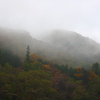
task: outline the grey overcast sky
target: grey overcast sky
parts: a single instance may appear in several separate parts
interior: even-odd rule
[[[43,32],[48,30],[59,29],[69,30],[77,32],[85,36],[89,37],[95,40],[100,43],[100,0],[0,0],[0,27],[6,27],[14,29],[22,29],[30,32],[32,36],[36,37],[34,38],[40,38],[43,34],[44,36]]]

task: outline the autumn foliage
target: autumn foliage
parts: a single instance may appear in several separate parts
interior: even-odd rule
[[[93,66],[89,69],[85,69],[80,67],[74,68],[71,67],[66,64],[67,65],[60,65],[47,61],[36,54],[31,54],[33,55],[28,56],[31,61],[32,62],[25,62],[21,65],[17,67],[4,62],[3,63],[5,64],[0,65],[0,100],[100,100],[100,94],[99,96],[100,90],[100,80],[99,67],[98,63],[93,64]]]

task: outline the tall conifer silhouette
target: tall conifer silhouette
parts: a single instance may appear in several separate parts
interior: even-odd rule
[[[30,55],[30,48],[28,44],[27,48],[25,61],[26,62],[30,63],[31,62]]]

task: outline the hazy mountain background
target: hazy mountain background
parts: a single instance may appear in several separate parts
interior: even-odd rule
[[[19,55],[22,59],[24,58],[26,53],[26,49],[28,45],[30,46],[30,50],[31,54],[34,53],[38,55],[42,58],[48,61],[49,61],[62,65],[68,64],[71,67],[88,67],[94,63],[95,62],[99,62],[100,60],[100,44],[86,37],[84,37],[77,33],[69,31],[63,30],[55,30],[47,32],[49,34],[45,36],[45,37],[41,39],[43,41],[38,40],[34,38],[26,31],[18,30],[14,30],[10,29],[0,28],[0,48],[9,49],[7,50],[12,50],[15,54]]]
[[[70,55],[75,57],[77,59],[81,61],[82,60],[88,63],[92,61],[99,61],[100,51],[100,44],[93,40],[87,37],[85,37],[75,32],[68,31],[64,30],[54,30],[50,32],[47,33],[50,35],[45,36],[43,39],[43,41],[47,42],[51,44],[61,50],[65,53],[71,54]]]

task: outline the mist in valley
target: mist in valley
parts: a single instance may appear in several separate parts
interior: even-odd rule
[[[44,58],[48,61],[50,61],[61,65],[65,65],[67,64],[72,67],[76,67],[80,66],[81,67],[85,66],[89,66],[93,63],[95,62],[99,62],[100,58],[100,44],[91,39],[87,38],[88,37],[83,37],[83,36],[75,32],[63,30],[54,30],[47,32],[47,35],[42,38],[41,39],[41,40],[36,39],[31,36],[29,32],[20,30],[15,30],[11,29],[1,28],[0,31],[0,40],[1,46],[0,48],[4,48],[12,51],[16,54],[24,57],[26,52],[26,49],[28,45],[30,46],[30,50],[31,54],[36,54],[42,58]]]
[[[0,0],[0,100],[100,100],[100,33],[99,35],[100,29],[100,1],[98,0]]]

